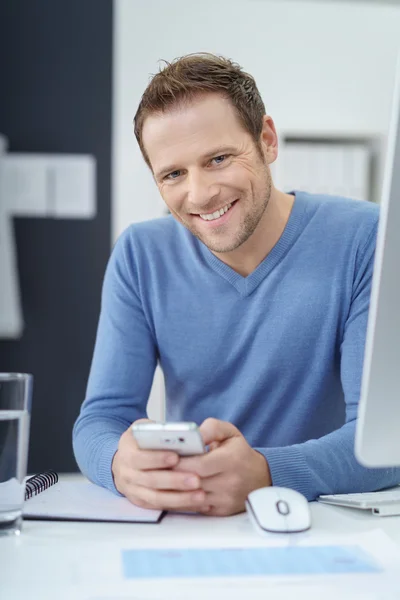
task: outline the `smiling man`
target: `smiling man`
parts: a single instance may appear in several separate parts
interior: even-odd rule
[[[91,480],[123,495],[142,507],[195,511],[219,516],[243,511],[247,493],[262,486],[278,485],[298,490],[310,500],[321,494],[374,490],[396,484],[400,479],[400,469],[368,470],[358,464],[354,455],[354,436],[362,370],[378,214],[378,208],[370,203],[275,189],[268,166],[278,157],[277,137],[273,120],[268,116],[253,78],[232,61],[204,53],[180,58],[155,75],[145,91],[135,117],[135,136],[171,216],[129,226],[115,245],[105,275],[98,332],[85,401],[73,431],[74,450],[80,468]],[[129,427],[144,416],[157,361],[165,374],[167,421],[196,421],[210,450],[206,455],[180,459],[175,453],[139,450]]]

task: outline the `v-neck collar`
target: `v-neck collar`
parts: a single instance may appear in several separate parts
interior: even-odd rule
[[[302,230],[302,226],[306,215],[307,201],[302,192],[291,191],[295,198],[290,215],[281,236],[275,245],[268,254],[252,273],[245,277],[241,275],[214,255],[203,243],[199,241],[199,247],[202,254],[209,265],[212,269],[231,284],[239,293],[243,297],[248,296],[256,289],[261,282],[274,268],[282,259],[293,244]]]

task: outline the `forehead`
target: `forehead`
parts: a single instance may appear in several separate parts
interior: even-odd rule
[[[195,99],[189,103],[179,105],[164,113],[150,115],[145,119],[142,133],[143,143],[150,160],[153,170],[162,166],[162,162],[181,159],[186,155],[206,153],[209,146],[239,143],[243,142],[243,136],[248,135],[241,124],[235,109],[229,100],[217,94],[210,94]]]

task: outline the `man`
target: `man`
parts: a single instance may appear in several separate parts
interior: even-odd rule
[[[242,511],[247,493],[260,487],[274,485],[294,488],[311,500],[322,494],[375,490],[399,482],[400,469],[367,470],[357,463],[353,451],[378,215],[378,208],[371,203],[295,192],[284,193],[273,186],[269,165],[277,158],[277,134],[252,77],[231,61],[211,55],[190,55],[169,64],[154,77],[145,91],[135,117],[135,136],[171,216],[130,226],[116,243],[105,274],[100,321],[86,397],[74,428],[74,450],[80,468],[93,481],[126,496],[138,506],[174,510],[191,510],[213,515],[227,515]],[[196,421],[210,450],[206,455],[182,458],[171,452],[139,450],[129,427],[144,415],[157,361],[164,370],[168,421]]]

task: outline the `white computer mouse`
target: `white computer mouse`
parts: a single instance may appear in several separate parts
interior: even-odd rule
[[[246,502],[246,509],[256,529],[263,532],[286,533],[300,532],[305,531],[311,527],[311,518],[310,511],[307,499],[300,493],[289,488],[272,486],[257,489],[251,492],[248,496]]]

